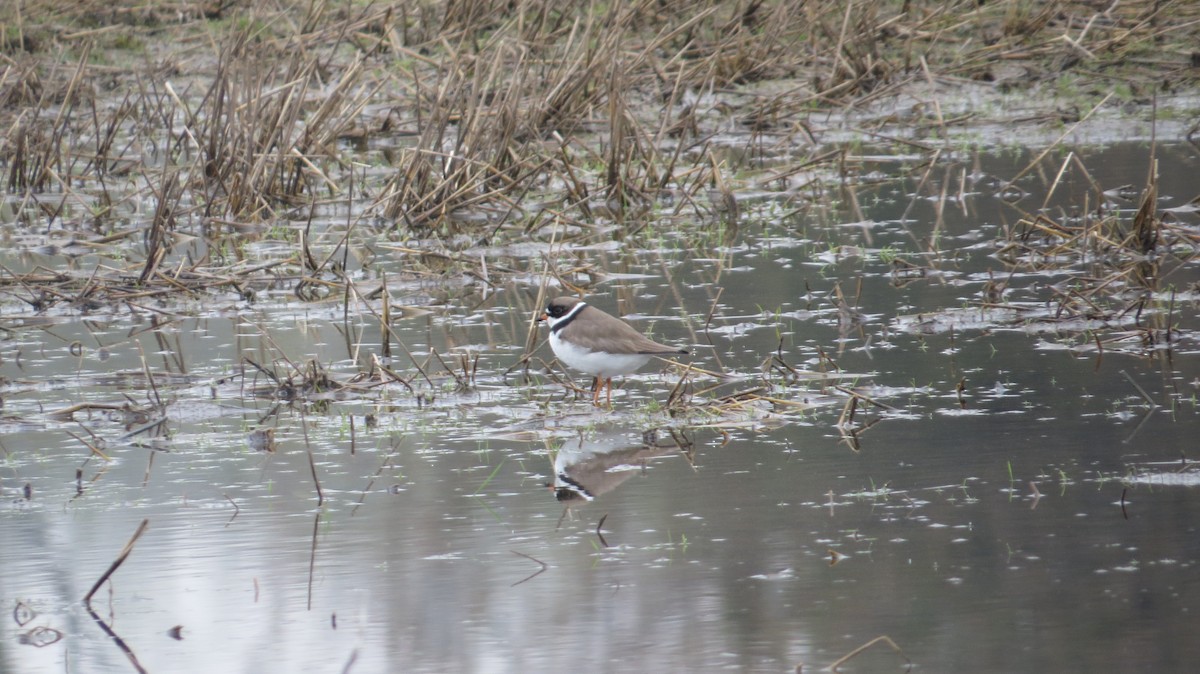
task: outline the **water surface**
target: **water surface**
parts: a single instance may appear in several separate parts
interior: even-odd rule
[[[1051,191],[1060,154],[1016,182],[1025,196],[1009,201],[984,178],[1016,176],[1033,153],[974,153],[946,165],[946,185],[898,175],[902,162],[880,159],[881,179],[832,196],[827,209],[781,209],[775,201],[746,198],[737,238],[702,240],[686,228],[575,252],[607,275],[590,300],[666,342],[691,345],[694,365],[730,378],[694,377],[692,408],[670,415],[663,409],[681,374],[653,367],[626,379],[610,411],[593,409],[544,370],[553,355],[543,344],[529,373],[513,367],[520,359],[541,278],[517,276],[498,288],[397,280],[396,303],[421,309],[394,319],[392,368],[412,376],[413,390],[381,379],[292,401],[244,358],[286,376],[314,361],[336,378],[367,371],[382,339],[376,317],[346,317],[339,300],[301,302],[287,286],[264,288],[253,303],[229,290],[189,303],[36,314],[7,303],[3,343],[0,599],[19,610],[1,624],[0,669],[13,672],[134,670],[134,664],[80,603],[144,518],[150,527],[91,605],[147,671],[677,671],[822,669],[877,636],[888,635],[904,655],[880,644],[845,665],[854,671],[902,671],[906,662],[935,671],[1183,671],[1200,657],[1194,634],[1200,511],[1187,470],[1196,427],[1196,269],[1184,249],[1159,261],[1162,281],[1129,287],[1109,302],[1147,300],[1142,310],[1066,320],[1056,301],[1085,275],[1120,271],[1120,259],[1084,259],[1038,269],[998,253],[1026,213],[1062,214],[1087,201],[1090,186],[1067,180]],[[1100,187],[1144,183],[1149,147],[1135,143],[1078,151]],[[1157,147],[1164,209],[1189,201],[1198,156],[1189,146]],[[757,387],[777,404],[713,405],[717,397]],[[65,265],[62,255],[12,256],[8,268]],[[35,626],[59,631],[63,639],[40,648],[22,641]],[[452,375],[463,355],[475,359],[474,376]],[[841,428],[850,389],[865,397]],[[1008,286],[989,302],[984,285],[998,278]],[[772,353],[803,377],[771,369]],[[509,261],[513,251],[481,251]],[[1176,330],[1170,342],[1146,339]]]

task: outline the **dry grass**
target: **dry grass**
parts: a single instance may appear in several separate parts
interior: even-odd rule
[[[181,172],[180,213],[239,220],[278,218],[282,209],[350,195],[371,195],[370,211],[412,233],[452,235],[462,231],[461,212],[486,213],[485,228],[524,217],[527,196],[565,186],[565,215],[591,220],[597,201],[622,216],[666,190],[683,190],[687,198],[714,182],[703,149],[730,119],[751,135],[773,133],[778,139],[804,138],[804,120],[815,107],[858,108],[920,80],[974,79],[1018,87],[1071,75],[1077,84],[1190,86],[1200,10],[1188,2],[1134,2],[1112,7],[1085,2],[877,3],[844,0],[802,3],[762,0],[715,2],[551,3],[539,0],[348,8],[317,2],[167,4],[62,1],[1,9],[3,74],[0,78],[0,127],[6,129],[0,159],[10,193],[70,192],[80,181],[102,180],[115,170],[152,172],[170,164]],[[381,185],[356,176],[338,138],[401,145]],[[148,176],[141,187],[148,198],[159,180]]]

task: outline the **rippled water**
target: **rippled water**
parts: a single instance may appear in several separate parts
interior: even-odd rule
[[[519,279],[492,292],[422,281],[394,292],[417,310],[394,321],[393,368],[412,375],[420,362],[431,379],[413,378],[419,395],[396,383],[318,395],[308,405],[288,404],[266,375],[240,374],[243,357],[283,373],[314,359],[336,377],[366,370],[381,340],[377,318],[344,316],[340,301],[299,302],[286,287],[264,290],[253,304],[231,291],[186,308],[159,306],[17,318],[6,307],[3,343],[0,599],[14,611],[0,638],[0,671],[131,671],[135,664],[80,603],[144,519],[150,526],[91,605],[146,671],[633,671],[822,669],[881,634],[904,651],[877,644],[844,666],[852,671],[902,671],[907,659],[925,671],[1184,671],[1200,657],[1194,638],[1200,509],[1187,468],[1196,431],[1196,269],[1184,255],[1164,262],[1161,294],[1174,289],[1173,344],[1145,345],[1132,318],[1058,327],[1013,305],[1039,302],[1064,271],[1008,273],[995,244],[1019,217],[1001,195],[976,191],[956,201],[909,197],[918,180],[888,177],[823,212],[783,212],[751,200],[737,241],[696,248],[683,232],[665,232],[652,250],[602,246],[579,253],[612,276],[591,299],[666,342],[693,345],[692,363],[732,379],[696,378],[692,391],[720,385],[714,396],[752,388],[773,353],[797,370],[826,373],[791,384],[774,375],[770,396],[787,403],[670,417],[661,409],[680,376],[651,366],[618,389],[612,412],[594,410],[535,363],[529,380],[518,369],[539,278]],[[1100,187],[1144,183],[1148,148],[1133,144],[1080,153]],[[1197,154],[1184,146],[1158,150],[1164,208],[1191,200]],[[958,170],[1012,177],[1031,157],[984,154]],[[1022,180],[1022,208],[1036,210],[1056,178],[1052,161]],[[990,272],[1006,279],[1011,323],[979,305]],[[835,385],[869,396],[855,411],[853,440],[837,430],[848,398]],[[1057,188],[1048,207],[1080,203],[1090,187],[1074,183]],[[459,354],[478,355],[473,386],[455,386]],[[894,255],[929,268],[898,281]],[[833,298],[838,284],[857,312],[851,319]],[[1144,312],[1163,319],[1165,299]]]

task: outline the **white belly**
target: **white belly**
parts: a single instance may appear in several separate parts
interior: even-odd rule
[[[570,367],[594,376],[605,378],[629,374],[643,366],[650,360],[651,356],[639,354],[612,354],[584,349],[560,339],[557,334],[552,332],[550,336],[550,344],[557,358]]]

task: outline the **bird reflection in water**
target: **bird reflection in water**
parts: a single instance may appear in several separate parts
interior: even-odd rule
[[[614,489],[634,475],[643,472],[649,459],[680,454],[691,463],[693,454],[693,444],[682,432],[670,428],[668,435],[660,439],[656,428],[640,434],[634,433],[613,428],[580,433],[580,438],[569,440],[558,450],[554,460],[555,479],[552,486],[556,499],[569,505],[592,500]]]

